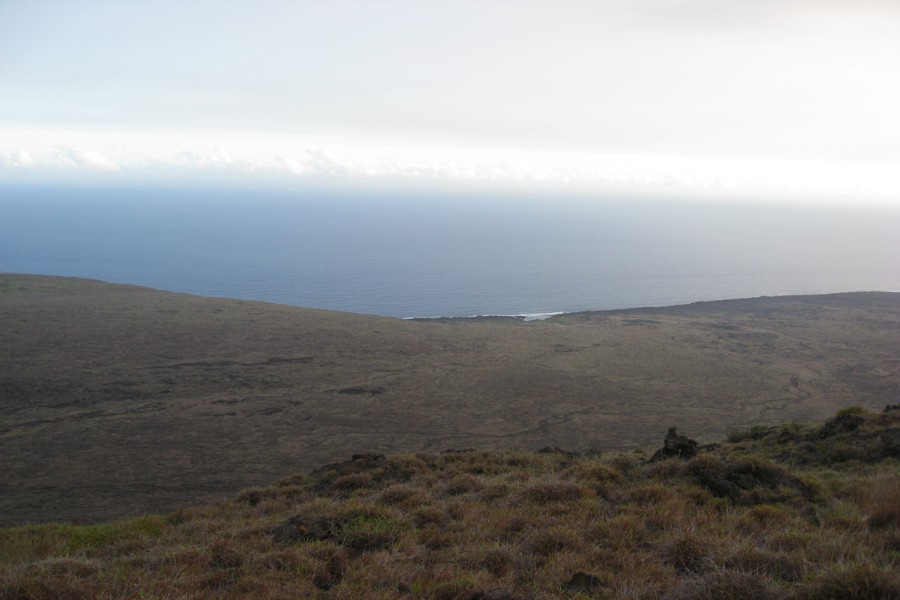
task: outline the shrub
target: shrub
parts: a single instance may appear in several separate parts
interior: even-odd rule
[[[867,414],[867,409],[860,405],[851,405],[839,410],[836,414],[836,417],[841,417],[853,415],[857,416],[861,416]]]

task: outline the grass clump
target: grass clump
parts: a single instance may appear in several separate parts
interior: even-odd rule
[[[430,455],[365,455],[238,494],[235,498],[162,516],[151,515],[107,523],[31,525],[0,530],[0,599],[101,598],[457,598],[509,600],[519,598],[767,598],[783,600],[814,598],[900,598],[900,488],[897,459],[890,444],[900,427],[900,410],[876,414],[852,409],[817,427],[766,427],[730,443],[704,448],[694,457],[648,461],[630,454],[578,455],[553,448],[534,453],[518,450],[497,452],[461,451]],[[836,460],[827,444],[864,449],[864,459]]]
[[[836,418],[840,418],[853,415],[854,416],[861,416],[867,414],[867,409],[860,405],[851,405],[839,410],[836,414]]]

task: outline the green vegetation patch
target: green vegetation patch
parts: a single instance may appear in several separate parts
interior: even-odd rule
[[[158,515],[145,515],[137,517],[108,523],[92,524],[58,524],[31,525],[0,529],[0,562],[7,564],[29,559],[40,559],[52,556],[68,556],[82,554],[90,555],[128,542],[135,543],[144,542],[161,536],[166,528],[166,519]]]

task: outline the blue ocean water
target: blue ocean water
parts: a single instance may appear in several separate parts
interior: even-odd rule
[[[597,198],[501,194],[382,193],[306,191],[137,188],[20,188],[0,187],[0,272],[40,273],[94,278],[176,291],[398,317],[538,313],[666,305],[714,299],[863,290],[900,290],[900,211],[892,209],[791,206],[604,197]]]

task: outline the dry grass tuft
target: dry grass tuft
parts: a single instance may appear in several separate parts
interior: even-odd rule
[[[794,450],[804,452],[811,436],[822,430],[790,426],[702,452],[692,459],[646,463],[630,455],[580,456],[553,448],[541,453],[462,451],[430,455],[365,455],[272,485],[248,489],[234,498],[162,516],[151,515],[102,524],[29,526],[0,530],[0,599],[165,598],[457,598],[506,600],[532,598],[810,599],[817,598],[900,598],[897,461],[889,457],[869,465],[817,463],[789,466]],[[855,412],[827,430],[851,446],[855,437],[900,428],[900,411],[879,416]]]
[[[860,565],[845,565],[817,574],[811,582],[800,590],[797,597],[806,600],[826,598],[833,600],[882,600],[890,598],[900,598],[900,575],[896,569],[867,565]]]
[[[785,594],[777,585],[764,575],[733,570],[720,570],[685,582],[680,585],[669,595],[663,596],[669,600],[784,600]]]
[[[885,477],[876,479],[867,489],[861,500],[865,510],[868,514],[866,521],[871,529],[900,529],[900,478],[895,477]]]
[[[525,486],[514,498],[519,501],[541,504],[546,504],[556,502],[572,502],[593,495],[592,491],[574,482],[561,479],[550,479]]]

